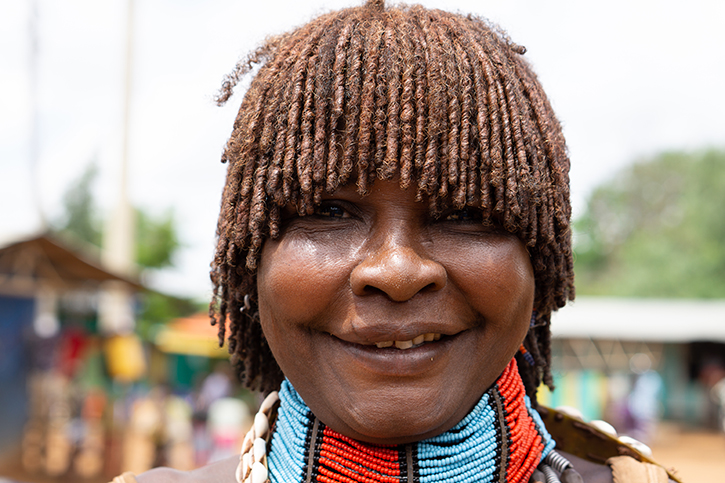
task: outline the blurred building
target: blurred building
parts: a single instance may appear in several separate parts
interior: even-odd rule
[[[241,392],[231,370],[227,349],[218,347],[218,328],[210,326],[208,314],[202,313],[169,321],[148,319],[139,327],[104,323],[103,308],[110,288],[131,294],[135,306],[129,309],[135,319],[152,294],[134,279],[109,269],[94,248],[68,244],[51,235],[40,235],[0,247],[0,436],[0,474],[14,475],[21,481],[44,481],[51,477],[59,481],[107,481],[107,477],[129,470],[140,473],[160,464],[187,470],[237,451],[250,422],[248,406],[258,403],[251,393]]]
[[[552,318],[552,356],[557,388],[553,393],[544,395],[545,403],[553,406],[568,405],[580,408],[587,419],[605,419],[626,430],[636,425],[639,410],[656,412],[655,417],[691,425],[711,427],[717,424],[718,414],[717,401],[712,392],[715,385],[725,377],[725,300],[674,300],[579,297]]]
[[[135,293],[143,288],[136,280],[116,275],[105,268],[90,248],[71,247],[51,235],[41,235],[11,243],[0,248],[0,385],[3,389],[0,393],[0,447],[17,441],[30,409],[26,384],[32,374],[53,369],[70,376],[77,371],[81,356],[89,340],[88,336],[98,333],[98,300],[105,283],[122,284]]]

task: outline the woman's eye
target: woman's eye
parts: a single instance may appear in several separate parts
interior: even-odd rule
[[[342,207],[337,205],[327,204],[322,204],[315,209],[315,215],[322,217],[335,218],[347,218],[351,215]]]
[[[482,214],[480,209],[469,207],[467,207],[462,209],[453,211],[444,217],[446,221],[478,221],[482,220]]]

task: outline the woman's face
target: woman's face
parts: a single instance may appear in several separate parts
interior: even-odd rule
[[[499,229],[483,226],[477,209],[452,210],[435,219],[429,214],[428,203],[415,202],[415,190],[401,190],[397,182],[376,181],[369,195],[361,198],[351,184],[326,197],[314,215],[300,217],[290,212],[278,238],[265,241],[257,280],[260,316],[264,333],[280,367],[314,413],[331,428],[350,437],[374,443],[399,444],[428,438],[448,430],[465,416],[498,377],[519,347],[527,331],[534,299],[534,276],[528,253],[519,239]]]

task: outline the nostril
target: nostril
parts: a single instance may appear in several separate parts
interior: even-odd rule
[[[390,288],[389,286],[387,291],[372,285],[365,285],[362,290],[362,294],[367,295],[389,295]],[[417,293],[423,293],[437,291],[440,287],[435,283],[430,283],[416,292]]]
[[[361,296],[366,295],[382,294],[393,301],[400,302],[411,299],[417,294],[423,292],[433,292],[441,289],[446,285],[447,277],[445,268],[439,263],[421,256],[414,250],[408,247],[393,250],[379,251],[372,256],[366,258],[357,266],[353,270],[350,277],[350,282],[354,293]]]
[[[386,295],[385,291],[381,289],[371,285],[365,285],[362,290],[362,294],[365,295],[373,295],[377,294],[382,295]]]
[[[426,292],[439,290],[437,289],[442,288],[437,285],[438,284],[431,282],[433,283],[430,283],[426,286],[421,289],[421,292]]]

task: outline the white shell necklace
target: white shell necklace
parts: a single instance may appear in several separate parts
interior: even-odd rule
[[[265,398],[254,418],[254,423],[245,436],[242,445],[239,464],[236,471],[236,483],[262,483],[269,482],[269,475],[267,459],[267,445],[271,437],[270,425],[269,421],[274,407],[279,400],[279,393],[275,390]]]

